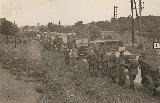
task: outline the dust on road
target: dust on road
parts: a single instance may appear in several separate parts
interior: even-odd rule
[[[13,75],[9,74],[10,73],[6,70],[2,69],[1,65],[0,67],[0,103],[37,103],[37,101],[39,96],[40,95],[36,93],[34,89],[33,89],[31,84],[21,81],[17,81]]]

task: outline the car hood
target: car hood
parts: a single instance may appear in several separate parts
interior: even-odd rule
[[[142,58],[138,59],[141,61],[139,62],[142,62],[150,66],[152,67],[150,68],[157,69],[158,66],[160,66],[160,57],[158,56],[151,56],[153,57]]]

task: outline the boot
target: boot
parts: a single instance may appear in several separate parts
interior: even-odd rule
[[[115,77],[112,77],[112,82],[115,83],[116,83]]]
[[[94,76],[97,77],[97,73],[95,71],[94,75],[95,74]]]
[[[122,86],[125,87],[125,80],[122,80]]]
[[[90,76],[93,77],[93,72],[90,72]]]
[[[133,85],[132,84],[131,88],[134,92],[135,90],[135,86]]]

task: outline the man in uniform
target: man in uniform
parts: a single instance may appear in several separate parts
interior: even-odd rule
[[[120,51],[120,54],[118,58],[118,64],[119,78],[119,85],[121,86],[125,86],[125,82],[126,76],[124,70],[125,70],[124,63],[124,51]]]
[[[109,55],[106,53],[103,54],[102,64],[102,68],[101,72],[102,76],[103,77],[107,75],[107,71],[109,68]]]
[[[69,66],[70,62],[69,58],[70,60],[70,58],[69,54],[70,50],[71,49],[65,48],[64,53],[65,58],[63,59],[65,59],[65,63]]]
[[[92,77],[93,76],[97,76],[98,62],[98,57],[96,53],[91,49],[89,54],[87,56],[87,61],[89,65],[89,71]]]
[[[73,65],[73,66],[78,67],[76,65],[76,61],[78,58],[78,50],[75,48],[71,49],[70,50],[70,58]]]
[[[114,52],[112,50],[112,54],[111,52],[109,63],[110,63],[110,73],[113,83],[116,83],[116,79],[117,73],[118,72],[117,69],[117,58]]]
[[[138,68],[139,64],[137,60],[135,58],[133,61],[132,59],[130,66],[128,70],[129,72],[130,88],[130,89],[135,90],[135,86],[134,81],[136,77],[136,76],[138,73]]]
[[[139,63],[139,69],[141,69],[141,77],[142,79],[141,84],[144,84],[144,80],[146,79],[143,79],[143,78],[145,74],[143,73],[146,73],[142,70],[146,70],[144,68],[146,67],[142,66],[141,62],[141,58],[142,59],[146,58],[146,53],[147,52],[143,51],[138,59]],[[142,85],[142,86],[143,86],[144,85]]]

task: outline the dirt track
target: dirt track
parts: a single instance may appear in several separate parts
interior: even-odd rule
[[[37,103],[37,102],[39,95],[40,94],[36,93],[34,89],[33,89],[31,84],[20,81],[15,80],[15,77],[12,75],[6,70],[2,69],[1,65],[0,68],[0,103]]]
[[[40,78],[39,77],[35,78],[38,84],[37,83],[36,91],[40,91],[41,95],[41,96],[37,93],[36,93],[31,84],[27,82],[19,81],[15,80],[15,77],[8,72],[9,71],[3,70],[0,66],[0,103],[159,103],[160,99],[158,98],[154,98],[147,94],[146,93],[142,88],[136,87],[136,91],[129,90],[128,85],[124,88],[120,87],[116,82],[116,84],[111,82],[111,79],[107,77],[103,78],[99,75],[96,79],[95,77],[91,78],[88,72],[88,66],[85,60],[78,60],[76,64],[78,64],[76,68],[72,66],[66,66],[64,62],[64,57],[62,53],[55,52],[51,51],[45,51],[40,52],[39,46],[35,45],[36,43],[35,41],[31,47],[30,45],[30,48],[21,48],[19,49],[17,48],[16,52],[23,54],[28,54],[24,56],[31,57],[32,57],[44,60],[40,62],[40,66],[40,67],[33,72],[37,72],[37,70],[41,70],[41,69],[46,71],[46,73],[44,77]],[[15,67],[10,66],[9,70],[16,73],[16,75],[21,73],[22,72],[17,72],[13,68]],[[17,63],[18,67],[16,68],[22,69],[22,67],[28,68],[27,67],[24,62],[22,66],[18,65],[18,61]],[[43,62],[45,65],[44,68],[42,66]],[[33,66],[30,70],[35,69]],[[25,74],[26,73],[28,72],[24,70]],[[25,79],[25,77],[21,80]],[[34,64],[35,66],[35,63],[31,63]],[[44,63],[45,60],[46,63]],[[5,56],[6,57],[9,55]],[[23,73],[22,76],[23,78]]]

